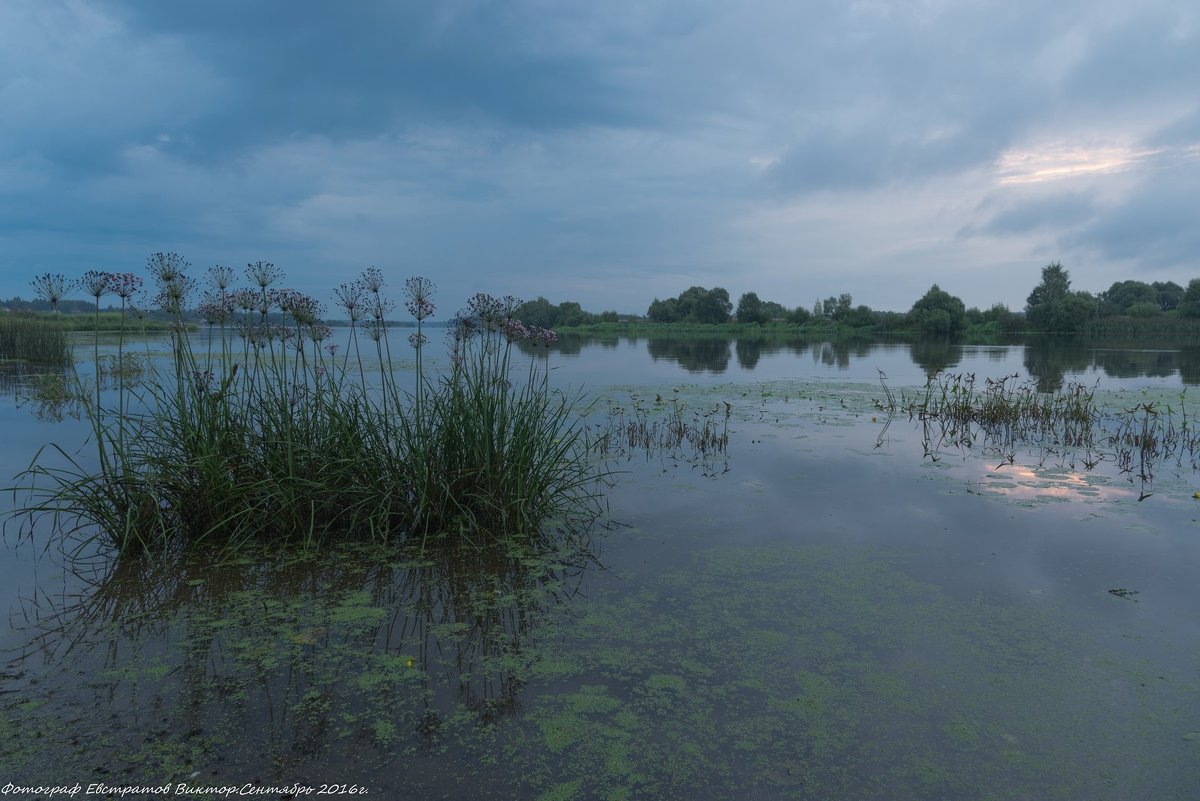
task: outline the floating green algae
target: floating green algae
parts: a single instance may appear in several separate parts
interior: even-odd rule
[[[1161,727],[1182,726],[1185,713],[1151,689],[1118,704],[1108,686],[1138,667],[1116,659],[1102,670],[1086,660],[1087,642],[1063,629],[1045,605],[953,601],[931,586],[911,580],[885,558],[848,548],[774,548],[709,551],[690,568],[656,578],[651,589],[598,600],[573,628],[572,641],[585,683],[573,690],[538,692],[511,736],[524,738],[516,757],[528,764],[528,772],[555,783],[586,775],[591,789],[580,797],[734,797],[768,793],[791,798],[902,798],[958,797],[1121,798],[1157,786],[1160,797],[1174,798],[1194,777]],[[1173,688],[1195,699],[1196,687]]]

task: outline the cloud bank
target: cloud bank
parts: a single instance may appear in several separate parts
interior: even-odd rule
[[[842,291],[875,308],[907,309],[933,282],[983,308],[998,300],[1018,309],[1047,261],[1063,261],[1078,287],[1099,292],[1118,279],[1186,281],[1200,275],[1200,17],[1186,2],[936,2],[611,2],[238,2],[168,3],[13,0],[0,7],[0,232],[0,297],[28,293],[28,280],[41,271],[136,270],[152,250],[177,250],[200,267],[267,259],[284,267],[293,285],[320,295],[365,266],[378,265],[397,284],[413,273],[434,278],[449,311],[476,290],[578,300],[587,308],[643,312],[650,301],[699,283],[799,306]]]

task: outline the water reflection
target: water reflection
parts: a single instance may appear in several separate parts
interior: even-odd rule
[[[899,400],[880,374],[884,398],[873,402],[876,408],[887,415],[875,443],[876,450],[883,447],[897,415],[906,415],[920,430],[923,458],[937,464],[947,452],[979,455],[1007,473],[1021,470],[1017,463],[1018,452],[1032,458],[1040,471],[1049,465],[1061,474],[1081,476],[1104,465],[1113,478],[1122,477],[1137,489],[1137,501],[1149,499],[1159,467],[1174,468],[1174,475],[1200,470],[1200,417],[1185,406],[1183,397],[1174,402],[1143,394],[1135,402],[1123,393],[1098,401],[1095,387],[1073,381],[1047,393],[1038,379],[1023,380],[1016,374],[1000,379],[987,378],[978,385],[974,374],[938,373],[917,393],[901,390]],[[1100,495],[1091,484],[1087,485],[1090,495]]]
[[[7,395],[13,398],[17,407],[28,409],[39,420],[50,422],[60,422],[68,417],[78,419],[82,412],[81,396],[72,375],[66,370],[30,365],[24,362],[0,362],[0,397]]]
[[[647,348],[650,358],[654,361],[666,361],[675,362],[688,373],[724,373],[729,366],[731,340],[727,338],[713,337],[652,337],[647,340]]]
[[[1052,392],[1062,386],[1067,377],[1099,372],[1109,378],[1122,379],[1148,378],[1169,381],[1178,375],[1181,384],[1190,385],[1200,384],[1200,348],[1192,346],[1180,347],[1177,341],[1163,340],[1095,340],[1072,337],[1044,337],[1030,338],[1025,345],[1023,362],[1030,375],[1036,378],[1041,392]]]
[[[154,560],[123,559],[79,571],[79,590],[59,597],[30,597],[21,604],[26,646],[8,659],[0,690],[28,703],[2,710],[18,724],[43,729],[56,717],[72,724],[60,740],[42,744],[29,767],[39,781],[56,765],[67,773],[116,754],[135,765],[130,775],[161,781],[163,776],[199,767],[201,758],[224,772],[275,766],[281,773],[330,753],[360,748],[437,750],[447,722],[469,714],[481,726],[518,711],[518,699],[532,668],[523,655],[536,639],[539,621],[578,592],[583,575],[595,563],[589,531],[561,531],[554,551],[458,546],[401,549],[349,546],[303,557],[268,553],[227,555],[217,563],[196,554]],[[163,744],[189,752],[187,765],[165,764],[159,756]],[[47,674],[90,676],[81,687],[43,679]],[[151,749],[145,726],[151,726],[160,740]],[[114,719],[122,719],[125,731],[113,731]]]
[[[692,379],[740,373],[764,380],[822,375],[833,369],[852,379],[872,379],[880,368],[899,381],[917,383],[942,371],[958,370],[996,376],[1022,370],[1035,379],[1041,392],[1053,392],[1071,379],[1099,374],[1118,381],[1150,379],[1164,383],[1200,384],[1200,348],[1168,339],[1090,339],[1055,336],[1032,337],[998,345],[972,345],[944,338],[869,340],[815,340],[766,332],[727,337],[708,335],[667,335],[646,337],[564,334],[550,352],[526,350],[528,354],[568,357],[569,363],[582,357],[589,362],[592,378],[607,362],[602,353],[612,356],[611,373],[622,383],[638,373],[661,378],[663,365],[674,365]]]
[[[944,338],[919,340],[911,344],[911,355],[914,363],[920,366],[926,375],[932,377],[938,373],[957,366],[962,360],[963,356],[963,345]]]

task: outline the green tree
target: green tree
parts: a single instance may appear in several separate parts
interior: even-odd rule
[[[1166,282],[1155,282],[1150,285],[1156,290],[1156,301],[1162,311],[1169,311],[1177,308],[1182,300],[1185,289],[1171,280]]]
[[[802,306],[798,306],[789,312],[786,317],[787,321],[794,324],[801,325],[808,323],[812,318],[813,314],[806,308]]]
[[[1003,333],[1009,335],[1019,333],[1022,329],[1024,324],[1023,315],[1010,311],[1004,303],[996,303],[982,314],[984,323],[995,321]]]
[[[833,319],[838,320],[845,320],[854,310],[852,302],[852,297],[850,293],[842,293],[837,299],[833,314]]]
[[[852,295],[848,293],[843,293],[838,297],[831,296],[817,303],[814,307],[814,314],[828,320],[844,320],[854,311],[852,299]]]
[[[1107,314],[1126,315],[1132,305],[1144,303],[1158,304],[1158,291],[1152,286],[1144,282],[1133,280],[1113,282],[1111,287],[1100,295],[1099,300],[1101,313]]]
[[[558,309],[558,319],[556,324],[560,326],[575,326],[590,322],[591,315],[585,312],[578,302],[568,301],[559,304]]]
[[[1155,317],[1163,313],[1157,302],[1140,302],[1132,305],[1124,312],[1130,317],[1145,318]]]
[[[1060,333],[1076,333],[1084,329],[1097,313],[1097,302],[1090,293],[1083,291],[1071,292],[1069,272],[1057,261],[1043,268],[1041,282],[1031,291],[1026,303],[1026,317],[1030,324],[1038,331]]]
[[[696,322],[705,323],[725,323],[730,321],[733,306],[727,290],[717,287],[705,293],[696,306],[694,314]]]
[[[655,299],[649,307],[647,315],[653,322],[724,323],[729,321],[733,307],[727,290],[719,287],[710,290],[703,287],[693,286],[684,291],[676,298],[663,300]]]
[[[877,321],[876,313],[868,306],[864,304],[861,304],[838,315],[838,321],[855,328],[863,328],[875,325]]]
[[[547,328],[552,328],[558,325],[558,318],[557,309],[544,297],[539,296],[536,300],[524,302],[516,311],[516,317],[526,324]]]
[[[673,298],[662,300],[655,298],[650,305],[648,309],[647,316],[651,322],[671,323],[680,321],[679,305],[677,299]]]
[[[963,332],[966,326],[966,316],[965,305],[961,299],[946,292],[934,284],[928,292],[915,302],[909,313],[910,324],[924,334],[948,336],[955,336]]]
[[[1200,278],[1194,278],[1188,284],[1182,296],[1178,306],[1178,313],[1182,316],[1194,318],[1200,317]]]
[[[684,291],[676,298],[679,321],[698,322],[697,310],[708,293],[707,289],[697,286],[693,286]]]
[[[783,320],[787,318],[789,314],[789,310],[781,304],[774,301],[762,301],[762,311],[765,317],[768,321],[775,320]]]
[[[764,309],[764,305],[755,292],[747,292],[740,297],[736,311],[736,318],[739,323],[761,324],[766,322],[768,318]]]

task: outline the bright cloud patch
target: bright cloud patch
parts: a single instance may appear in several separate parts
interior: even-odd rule
[[[1007,151],[999,158],[996,165],[1001,184],[1017,184],[1040,183],[1087,175],[1114,173],[1127,170],[1162,153],[1160,149],[1146,149],[1127,146],[1089,146],[1065,144],[1053,144],[1031,149],[1015,149]]]

